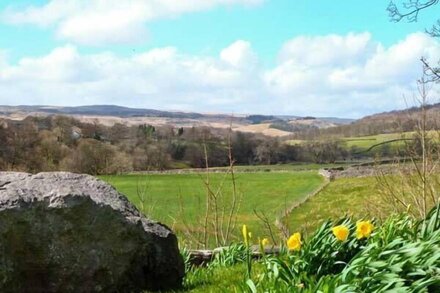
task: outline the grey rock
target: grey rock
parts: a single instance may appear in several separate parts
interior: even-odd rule
[[[121,194],[108,184],[91,176],[61,172],[31,175],[26,173],[0,172],[0,292],[141,292],[145,290],[164,290],[178,288],[181,284],[184,273],[184,264],[178,249],[177,239],[170,229],[163,225],[146,218]]]

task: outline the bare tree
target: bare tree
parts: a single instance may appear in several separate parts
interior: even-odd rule
[[[439,163],[439,133],[434,129],[437,129],[436,125],[428,125],[427,121],[427,113],[429,82],[424,75],[418,82],[419,93],[416,99],[420,106],[420,114],[417,125],[415,128],[414,139],[409,141],[405,140],[407,159],[403,161],[399,159],[393,169],[396,171],[396,175],[386,175],[380,168],[377,178],[380,192],[382,196],[382,203],[376,206],[385,207],[389,211],[401,212],[406,211],[412,215],[419,218],[425,218],[430,208],[439,203],[440,199],[438,192],[440,185],[440,175],[438,171]]]
[[[202,143],[203,151],[204,166],[205,172],[199,174],[201,180],[205,188],[204,202],[200,197],[199,202],[199,208],[204,210],[203,215],[193,221],[197,223],[196,225],[187,223],[187,215],[185,215],[185,204],[181,195],[179,197],[180,214],[179,214],[184,233],[190,243],[195,244],[199,247],[206,248],[213,244],[217,247],[227,245],[235,238],[234,231],[236,230],[238,214],[243,195],[237,189],[237,185],[235,171],[235,162],[233,154],[232,137],[232,127],[231,125],[227,139],[227,157],[229,161],[228,167],[219,182],[215,182],[211,177],[211,170],[209,157],[210,153],[206,142],[208,137],[205,136]],[[230,191],[226,190],[230,187]]]
[[[422,56],[421,61],[423,65],[425,80],[425,82],[429,83],[432,82],[439,82],[440,80],[440,68],[434,68],[430,66],[427,60],[423,57]]]
[[[421,11],[431,8],[439,4],[440,0],[405,0],[398,6],[395,1],[391,1],[388,6],[387,10],[389,14],[390,20],[393,22],[399,22],[405,20],[409,22],[417,22]],[[425,75],[427,82],[440,82],[440,68],[436,68],[429,65],[428,61],[424,58],[420,59],[424,65]],[[436,21],[430,29],[426,29],[426,32],[433,37],[440,37],[440,19],[437,19]]]
[[[440,0],[405,0],[402,4],[398,6],[395,1],[391,1],[388,6],[387,10],[389,14],[391,21],[395,22],[399,22],[403,20],[410,22],[417,22],[420,12],[426,9],[434,6],[438,4]],[[440,37],[440,18],[431,28],[426,30],[429,34],[435,37]]]

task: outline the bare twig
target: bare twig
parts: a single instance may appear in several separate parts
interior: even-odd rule
[[[409,0],[403,3],[403,7],[406,11],[402,13],[402,9],[399,9],[396,4],[392,0],[389,4],[387,10],[389,13],[390,20],[394,22],[399,22],[404,19],[410,22],[417,22],[420,11],[421,11],[439,3],[439,0],[429,0],[425,1],[415,0]]]
[[[264,212],[260,212],[255,209],[253,209],[254,214],[255,214],[260,221],[261,221],[268,231],[271,238],[273,244],[276,245],[277,245],[277,243],[273,230],[271,223],[267,216]]]

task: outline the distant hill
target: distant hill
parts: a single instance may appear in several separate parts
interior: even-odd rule
[[[44,106],[28,106],[24,105],[22,106],[0,106],[0,113],[6,114],[15,112],[32,113],[40,113],[64,115],[87,115],[110,116],[114,116],[123,118],[134,117],[155,117],[178,118],[186,118],[195,119],[203,117],[204,115],[197,113],[176,112],[147,109],[131,108],[112,105],[92,105],[88,106],[66,107]],[[209,115],[216,117],[225,117],[228,115]]]
[[[372,130],[376,128],[383,133],[389,133],[399,131],[413,131],[417,125],[421,118],[422,111],[421,107],[412,107],[404,110],[398,110],[380,113],[364,117],[364,118],[358,120],[353,124],[364,125],[369,125]],[[440,103],[436,103],[425,106],[427,127],[432,128],[437,128],[440,117]]]
[[[385,112],[375,114],[363,117],[363,118],[358,120],[358,122],[381,119],[384,120],[390,119],[394,119],[398,117],[407,119],[410,118],[415,115],[419,114],[421,111],[421,107],[412,107],[407,109],[401,110],[396,110]],[[440,111],[440,103],[432,103],[434,104],[429,104],[425,106],[425,110],[426,109],[428,114],[438,114]]]
[[[354,136],[361,136],[383,134],[401,132],[407,132],[416,130],[418,124],[421,118],[421,107],[414,107],[404,110],[397,110],[379,113],[361,118],[346,125],[340,125],[323,130],[318,134],[323,135]],[[427,129],[438,129],[440,120],[440,103],[425,105],[426,114]]]
[[[325,128],[349,123],[354,120],[335,118],[303,117],[283,115],[235,115],[233,116],[225,114],[204,114],[192,112],[166,111],[150,109],[131,108],[113,105],[95,105],[71,107],[46,106],[42,105],[31,106],[27,105],[13,106],[0,106],[0,118],[5,118],[13,120],[22,120],[29,116],[43,116],[62,115],[71,116],[81,121],[91,123],[97,121],[105,125],[112,125],[119,123],[133,125],[145,124],[158,125],[171,125],[181,127],[204,126],[218,128],[228,128],[232,122],[233,129],[240,131],[247,132],[259,133],[271,136],[286,136],[291,134],[296,131],[306,128]]]

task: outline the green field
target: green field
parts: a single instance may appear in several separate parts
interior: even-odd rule
[[[168,225],[179,233],[184,227],[184,222],[189,225],[200,226],[201,218],[204,214],[206,191],[203,174],[166,174],[156,175],[136,175],[104,176],[100,177],[110,183],[129,198],[129,200],[142,209],[142,202],[138,195],[138,189],[146,188],[144,204],[144,212],[156,220]],[[272,223],[278,214],[282,212],[285,207],[300,199],[320,186],[323,182],[323,178],[314,171],[299,171],[297,172],[273,172],[239,173],[236,176],[237,191],[242,197],[237,219],[238,226],[245,224],[257,235],[264,234],[262,224],[254,214],[252,210],[264,211]],[[222,189],[225,202],[230,202],[231,197],[232,183],[227,174],[217,173],[210,173],[210,183],[213,190],[217,190],[225,179]],[[239,236],[239,226],[234,234]]]
[[[411,138],[414,134],[414,132],[408,132],[404,133],[396,133],[382,134],[367,136],[343,137],[338,139],[344,144],[347,149],[353,149],[359,152],[365,151],[374,146],[378,145],[377,148],[380,148],[382,143],[388,146],[393,150],[397,148],[405,145],[405,141],[392,141],[398,139]],[[290,140],[286,143],[293,145],[306,143],[306,140]]]
[[[324,221],[330,219],[338,219],[346,215],[360,219],[369,216],[369,205],[374,204],[375,200],[379,197],[377,184],[375,177],[364,177],[360,178],[340,178],[333,181],[321,192],[293,211],[290,215],[288,221],[291,230],[311,231],[317,228]]]
[[[393,133],[389,134],[383,134],[368,136],[356,137],[342,138],[348,148],[355,148],[359,150],[366,150],[376,145],[390,141],[397,140],[395,139],[410,138],[413,133],[407,133],[403,134],[397,133]],[[404,145],[404,141],[395,141],[386,144],[394,148]]]

